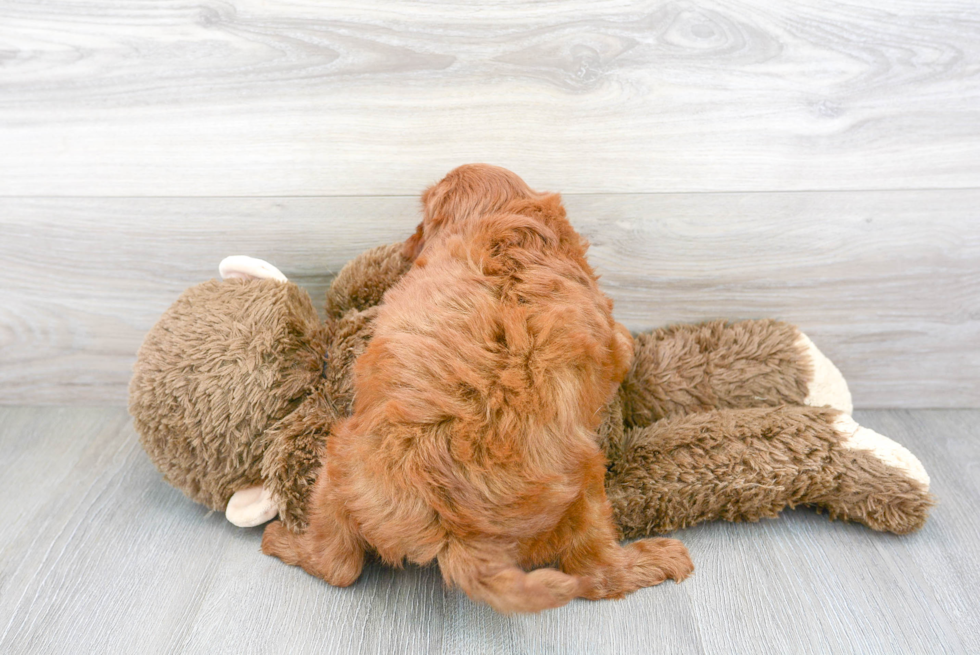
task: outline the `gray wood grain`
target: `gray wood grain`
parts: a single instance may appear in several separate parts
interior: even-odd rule
[[[511,167],[537,186],[572,192],[616,192],[881,189],[975,187],[980,171],[980,5],[962,0],[797,3],[646,0],[632,3],[569,0],[488,6],[462,2],[208,2],[89,0],[82,2],[3,2],[0,14],[0,195],[73,195],[338,195],[413,194],[460,162],[487,161]]]
[[[709,319],[775,317],[799,324],[844,371],[859,407],[980,406],[980,190],[937,191],[708,194],[570,195],[565,198],[572,222],[593,241],[590,257],[602,276],[601,285],[616,301],[616,316],[634,330]],[[217,261],[229,254],[249,254],[270,260],[311,293],[317,306],[333,274],[347,261],[369,247],[405,237],[418,221],[416,199],[408,197],[366,198],[156,198],[88,199],[0,198],[0,404],[124,402],[132,361],[144,334],[185,288],[215,276]]]
[[[872,532],[861,526],[831,521],[804,508],[758,524],[707,524],[676,533],[689,547],[698,568],[694,576],[680,585],[668,583],[615,602],[580,602],[536,616],[503,617],[443,586],[436,568],[389,569],[372,562],[361,579],[349,589],[334,589],[259,552],[260,529],[240,530],[191,502],[164,483],[141,450],[124,411],[118,408],[6,408],[0,408],[0,653],[241,653],[625,653],[896,653],[968,653],[980,650],[980,556],[974,546],[980,537],[976,507],[980,500],[980,411],[863,411],[855,418],[907,445],[926,464],[941,502],[922,531],[902,538]]]
[[[686,542],[702,531],[725,531],[728,550],[713,543],[703,555],[698,575],[734,580],[731,584],[708,584],[693,589],[698,625],[711,626],[702,633],[708,652],[836,653],[847,652],[890,653],[920,652],[972,653],[980,646],[980,606],[974,596],[961,593],[980,582],[973,554],[963,557],[958,546],[980,537],[980,524],[973,511],[980,491],[975,470],[980,462],[980,436],[976,412],[891,411],[858,411],[856,420],[906,445],[920,457],[929,472],[940,503],[922,532],[903,537],[877,534],[855,524],[833,523],[805,509],[784,514],[779,521],[750,525],[710,524],[681,533]],[[747,648],[746,644],[766,644],[762,649]]]

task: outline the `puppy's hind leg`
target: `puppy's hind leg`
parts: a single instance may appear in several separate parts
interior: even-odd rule
[[[621,598],[639,589],[660,584],[670,578],[680,583],[693,572],[694,567],[686,548],[679,540],[665,538],[641,539],[622,548],[616,541],[600,543],[578,543],[562,561],[562,569],[583,579],[586,583],[582,596],[591,600]]]
[[[492,547],[482,548],[478,544],[450,541],[438,556],[440,569],[447,584],[460,587],[471,599],[491,605],[495,610],[507,614],[517,612],[536,612],[565,605],[572,599],[581,595],[584,586],[581,578],[548,568],[537,569],[528,573],[517,567],[513,560]]]
[[[586,585],[582,595],[588,599],[620,598],[641,588],[660,584],[668,578],[680,582],[693,572],[694,567],[686,547],[676,539],[659,538],[638,540],[624,547],[619,545],[611,514],[611,509],[603,490],[598,493],[591,489],[592,494],[583,496],[572,510],[576,530],[568,536],[567,546],[561,556],[561,570],[582,578]]]
[[[362,571],[365,557],[364,544],[347,517],[341,516],[338,510],[329,509],[311,514],[309,526],[303,534],[291,533],[279,520],[269,524],[264,531],[262,543],[263,553],[277,557],[287,564],[300,566],[309,573],[324,580],[334,586],[345,587],[357,580]]]

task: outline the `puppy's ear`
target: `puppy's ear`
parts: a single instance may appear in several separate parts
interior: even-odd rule
[[[634,342],[632,336],[626,327],[614,320],[613,329],[613,336],[611,344],[613,371],[613,378],[617,385],[624,379],[631,368],[634,356]],[[613,302],[609,301],[609,308],[611,312]]]
[[[422,212],[423,220],[418,225],[415,233],[404,243],[403,255],[413,261],[419,256],[425,245],[425,233],[429,231],[429,237],[444,221],[444,216],[446,209],[445,205],[447,201],[446,181],[443,180],[425,190],[421,196]]]
[[[426,189],[421,196],[423,223],[431,230],[445,222],[448,216],[455,216],[459,211],[458,202],[455,198],[456,194],[452,193],[451,174],[446,178]]]
[[[563,204],[561,195],[557,193],[543,193],[538,196],[537,201],[539,202],[543,212],[550,217],[561,219],[566,217],[566,211]]]
[[[419,223],[414,234],[404,242],[402,253],[405,258],[415,262],[425,245],[424,234],[424,221]]]

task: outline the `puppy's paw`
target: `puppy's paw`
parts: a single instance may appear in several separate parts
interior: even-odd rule
[[[263,553],[279,558],[288,565],[300,566],[308,573],[325,581],[334,586],[345,587],[350,585],[358,579],[363,568],[365,553],[361,547],[341,548],[341,539],[329,539],[317,540],[308,533],[298,535],[288,530],[281,521],[275,521],[266,527],[263,535],[262,548]]]
[[[658,584],[666,579],[672,579],[680,583],[693,572],[694,566],[687,549],[680,540],[664,538],[641,539],[626,547],[632,549],[637,553],[634,570],[643,573],[643,577],[650,580],[646,586]]]
[[[263,533],[262,545],[261,548],[263,553],[267,555],[277,557],[287,564],[294,565],[298,563],[292,541],[293,536],[281,521],[277,520],[267,525]]]
[[[808,385],[808,392],[803,404],[808,406],[817,407],[828,406],[848,414],[853,412],[852,397],[844,377],[836,367],[814,344],[806,335],[800,332],[796,344],[804,352],[804,358],[809,362],[814,375]]]

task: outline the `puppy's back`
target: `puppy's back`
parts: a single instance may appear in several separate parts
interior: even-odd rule
[[[604,298],[585,259],[586,244],[568,224],[558,196],[534,192],[514,173],[485,164],[458,167],[423,195],[423,220],[402,251],[416,263],[398,286],[387,294],[377,318],[375,338],[356,366],[354,415],[333,433],[317,484],[309,531],[294,537],[275,523],[265,530],[262,549],[338,585],[349,585],[360,573],[367,544],[388,562],[438,560],[444,580],[501,611],[536,611],[564,604],[574,597],[616,598],[670,578],[681,580],[693,570],[686,548],[674,539],[641,540],[621,548],[604,488],[605,466],[593,433],[599,411],[629,367],[633,346],[628,332],[611,319],[611,303]],[[556,563],[561,567],[524,572],[524,568]]]
[[[594,466],[598,453],[593,434],[598,412],[623,376],[632,351],[627,335],[612,321],[610,304],[598,290],[593,273],[584,262],[584,245],[571,228],[562,236],[544,221],[521,215],[504,214],[484,218],[426,248],[413,269],[387,296],[378,316],[374,341],[358,365],[356,413],[373,416],[373,457],[386,460],[385,469],[396,470],[419,491],[419,498],[434,508],[448,535],[474,534],[520,539],[552,527],[580,491],[583,467]]]

